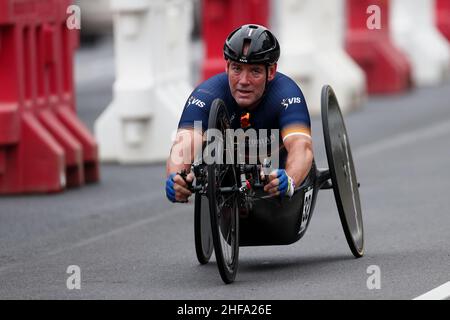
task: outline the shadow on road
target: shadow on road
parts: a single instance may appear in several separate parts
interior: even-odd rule
[[[263,257],[249,260],[244,259],[240,260],[239,271],[242,272],[262,272],[260,273],[271,272],[281,270],[298,269],[299,267],[306,268],[315,268],[322,265],[330,266],[334,262],[339,262],[353,260],[355,258],[351,255],[339,255],[335,256],[319,256],[297,257],[293,259],[287,260],[287,262],[285,258],[267,258]]]

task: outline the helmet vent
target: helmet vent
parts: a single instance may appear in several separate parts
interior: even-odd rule
[[[247,56],[250,48],[251,40],[252,39],[244,39],[242,50],[242,54],[243,56]]]

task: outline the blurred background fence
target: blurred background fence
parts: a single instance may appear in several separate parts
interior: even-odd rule
[[[0,0],[0,193],[49,192],[99,181],[99,161],[127,164],[161,162],[167,157],[183,106],[193,88],[202,80],[225,70],[222,49],[225,38],[234,28],[246,23],[262,24],[273,30],[282,45],[278,70],[292,77],[303,90],[312,116],[320,114],[320,88],[327,83],[334,87],[344,113],[360,109],[372,94],[392,95],[405,93],[415,87],[439,85],[448,79],[450,60],[450,0],[133,0]],[[77,117],[74,93],[74,57],[77,58],[76,85],[83,84],[85,78],[102,80],[101,73],[114,76],[112,101],[107,105],[97,106],[103,110],[92,126],[93,135]],[[106,47],[110,55],[84,58],[82,53],[93,49],[100,51]],[[81,33],[81,50],[78,40]]]

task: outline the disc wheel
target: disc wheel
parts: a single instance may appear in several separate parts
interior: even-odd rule
[[[196,252],[197,258],[200,264],[207,264],[209,261],[213,251],[213,243],[211,229],[210,215],[209,206],[209,202],[208,198],[204,195],[197,193],[195,195],[195,212],[194,223],[195,245]]]
[[[348,137],[342,114],[335,94],[331,87],[327,85],[323,87],[321,101],[323,128],[327,158],[332,182],[334,195],[347,242],[353,254],[357,258],[363,256],[364,252],[364,236],[362,214],[358,185],[357,179]]]

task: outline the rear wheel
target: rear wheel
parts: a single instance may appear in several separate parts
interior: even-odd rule
[[[353,254],[357,258],[363,256],[364,252],[364,236],[362,214],[358,185],[350,145],[342,115],[335,94],[330,86],[325,86],[322,90],[322,118],[326,152],[332,183],[335,198],[347,242]]]
[[[207,150],[207,153],[213,156],[215,160],[208,164],[208,193],[211,222],[211,227],[215,254],[217,263],[222,280],[227,284],[233,282],[235,278],[238,266],[239,244],[239,218],[237,184],[235,168],[234,164],[226,164],[226,154],[233,150],[227,150],[225,140],[225,130],[230,128],[229,118],[224,103],[219,99],[215,99],[212,104],[209,118],[207,139],[208,143],[207,148],[215,147],[215,151]]]

